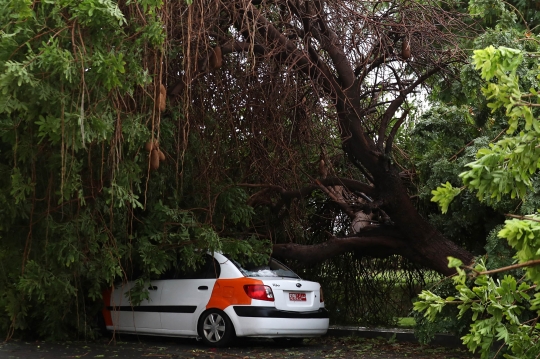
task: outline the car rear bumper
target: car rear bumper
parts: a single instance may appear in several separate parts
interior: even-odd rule
[[[311,337],[320,336],[326,334],[329,326],[328,311],[323,308],[317,311],[305,312],[282,311],[271,307],[234,306],[231,308],[227,308],[226,312],[229,312],[229,316],[233,322],[235,327],[237,336],[256,337]]]
[[[329,318],[328,312],[324,307],[316,311],[301,312],[297,311],[287,311],[279,310],[273,307],[242,306],[232,306],[237,316],[242,317],[272,318],[285,318],[308,319],[318,319]]]

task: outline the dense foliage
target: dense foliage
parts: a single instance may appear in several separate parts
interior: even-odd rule
[[[200,149],[195,138],[190,153],[177,154],[181,139],[182,122],[170,121],[159,106],[161,70],[166,33],[163,23],[164,10],[162,1],[116,2],[107,0],[55,1],[2,0],[0,4],[0,212],[0,328],[2,332],[35,334],[44,337],[91,336],[95,312],[99,309],[102,289],[137,273],[143,280],[159,274],[172,265],[194,266],[203,250],[221,250],[251,253],[253,243],[260,255],[267,255],[269,247],[265,241],[254,241],[249,235],[234,241],[225,233],[216,233],[212,222],[218,219],[220,225],[241,229],[249,222],[254,210],[246,205],[246,192],[221,184],[213,186],[196,179],[205,167],[194,159]],[[155,141],[166,158],[157,170],[145,147],[145,143]],[[211,186],[214,207],[210,216],[205,209],[196,209],[207,186]]]
[[[499,209],[506,208],[507,217],[504,226],[495,231],[486,247],[488,255],[477,259],[472,266],[450,257],[450,266],[457,268],[459,274],[453,278],[455,293],[423,291],[415,306],[416,310],[423,312],[430,321],[434,321],[450,305],[457,305],[459,318],[470,318],[471,323],[462,339],[471,351],[479,351],[483,359],[501,354],[508,358],[536,358],[540,352],[540,295],[537,288],[540,279],[538,267],[540,256],[540,242],[537,237],[538,227],[537,171],[539,167],[539,155],[537,145],[539,138],[538,112],[539,102],[537,90],[540,78],[540,70],[536,58],[539,44],[538,37],[527,28],[524,33],[512,25],[508,28],[507,19],[517,15],[512,10],[502,14],[496,28],[487,32],[477,40],[477,44],[491,45],[474,52],[474,65],[485,82],[481,89],[491,111],[488,121],[505,116],[506,130],[490,140],[488,144],[476,152],[476,158],[466,165],[466,170],[460,174],[464,187],[454,188],[449,182],[433,191],[433,201],[438,202],[444,212],[448,211],[453,199],[461,193],[474,192],[478,199]],[[512,202],[517,205],[513,209],[506,204]],[[513,48],[505,47],[510,41]]]

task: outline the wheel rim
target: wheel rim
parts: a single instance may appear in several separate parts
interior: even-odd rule
[[[225,321],[223,317],[216,313],[212,313],[205,318],[203,325],[203,333],[206,339],[210,342],[215,343],[220,341],[223,337],[226,329],[225,325]]]

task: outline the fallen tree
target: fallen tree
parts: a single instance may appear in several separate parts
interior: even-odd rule
[[[240,1],[196,2],[183,12],[183,21],[171,26],[168,35],[181,43],[183,56],[170,60],[168,70],[169,96],[184,103],[191,102],[187,126],[204,134],[205,140],[211,134],[204,119],[210,116],[217,122],[230,124],[229,135],[249,152],[241,159],[249,164],[241,171],[249,181],[240,185],[259,189],[249,200],[253,206],[269,206],[275,213],[288,209],[293,201],[301,200],[320,190],[342,215],[342,230],[349,222],[350,228],[339,236],[330,228],[327,242],[315,246],[279,241],[274,244],[274,255],[306,262],[318,261],[349,251],[376,256],[398,254],[444,274],[454,273],[447,265],[448,255],[470,263],[472,255],[443,236],[420,215],[412,202],[394,151],[401,127],[409,120],[412,96],[436,76],[452,75],[453,64],[463,60],[456,34],[468,28],[457,14],[449,12],[432,2],[284,1]],[[330,153],[345,159],[355,169],[345,171],[337,169]]]

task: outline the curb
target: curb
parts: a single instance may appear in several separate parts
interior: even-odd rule
[[[330,326],[327,332],[327,336],[341,337],[348,336],[367,338],[371,339],[374,338],[384,338],[389,340],[393,338],[398,341],[418,343],[418,339],[414,335],[414,331],[409,329],[391,328],[373,328],[349,326]],[[449,334],[436,334],[429,344],[432,345],[448,347],[463,347],[461,340],[456,336]]]

